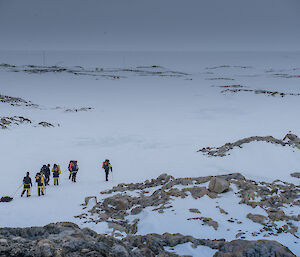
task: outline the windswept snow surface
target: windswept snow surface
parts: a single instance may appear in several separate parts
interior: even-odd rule
[[[0,183],[0,196],[8,195],[15,196],[13,202],[0,204],[0,227],[45,225],[51,222],[70,221],[81,224],[73,216],[81,214],[84,197],[94,195],[119,183],[144,181],[165,172],[176,177],[200,176],[239,172],[248,178],[263,181],[283,180],[299,185],[299,179],[291,178],[290,173],[300,171],[300,151],[296,149],[258,142],[245,145],[242,149],[233,149],[228,156],[220,158],[209,158],[195,151],[205,146],[219,146],[245,137],[270,135],[281,139],[289,131],[300,136],[299,116],[300,96],[270,96],[245,92],[222,94],[219,86],[238,85],[251,89],[259,89],[291,93],[300,93],[300,52],[270,53],[244,53],[156,52],[27,52],[1,52],[0,62],[18,65],[55,65],[69,67],[80,66],[91,69],[100,68],[134,69],[139,66],[161,66],[168,70],[189,73],[182,77],[152,76],[142,76],[137,72],[114,71],[115,75],[122,78],[116,79],[60,73],[29,74],[21,71],[13,72],[0,67],[0,94],[22,98],[40,106],[35,108],[0,103],[0,117],[21,116],[28,118],[36,123],[43,121],[61,125],[53,128],[35,127],[29,124],[16,125],[0,131],[1,178]],[[210,227],[205,230],[195,225],[196,221],[186,221],[182,223],[170,214],[172,221],[145,217],[140,229],[141,233],[158,232],[176,232],[201,238],[205,237],[235,239],[222,223],[218,233]],[[33,180],[42,165],[57,163],[62,167],[60,185],[54,188],[52,177],[45,196],[38,198],[36,185],[32,190],[31,198],[20,198],[21,188],[17,190],[28,170]],[[78,160],[79,167],[78,180],[76,184],[68,180],[67,163],[72,159]],[[220,213],[213,203],[210,207],[204,198],[197,200],[190,199],[190,203],[175,202],[179,206],[185,205],[193,208],[194,201],[201,205],[205,205],[208,213]],[[289,247],[296,255],[300,255],[299,241],[277,237],[278,241]],[[107,158],[111,160],[113,171],[109,182],[105,182],[104,173],[101,167],[102,161]],[[220,206],[226,210],[232,209],[235,218],[245,220],[246,212],[234,212],[229,195]],[[70,108],[92,107],[92,110],[80,112],[66,112],[55,107]],[[104,224],[89,225],[100,234],[108,229]],[[187,244],[186,253],[193,253]],[[299,208],[295,208],[294,213],[299,213]],[[247,221],[254,227],[258,225]],[[154,223],[160,220],[163,224]]]

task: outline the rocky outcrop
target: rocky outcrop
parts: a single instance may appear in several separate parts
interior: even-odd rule
[[[287,247],[283,247],[282,245],[275,241],[260,240],[256,241],[236,240],[229,243],[224,244],[214,256],[215,257],[235,257],[254,256],[258,256],[262,257],[267,256],[271,256],[290,257],[295,256]]]
[[[34,104],[30,101],[25,100],[19,97],[14,97],[0,94],[0,102],[10,104],[12,106],[22,106],[36,108],[38,107],[38,105]],[[1,64],[0,66],[1,68]]]
[[[141,76],[148,76],[155,77],[153,76],[164,77],[189,78],[189,74],[183,72],[170,70],[165,68],[161,66],[154,65],[150,66],[141,66],[134,68],[119,68],[109,69],[100,68],[96,67],[87,69],[80,66],[73,67],[57,66],[48,66],[26,65],[19,66],[8,64],[0,64],[0,69],[2,69],[13,72],[23,72],[31,74],[38,74],[53,73],[57,74],[60,73],[64,73],[71,74],[77,76],[88,76],[96,78],[117,79],[127,78],[128,74],[133,74]]]
[[[254,136],[241,139],[233,143],[227,143],[224,145],[220,147],[208,147],[198,150],[198,152],[202,152],[210,156],[218,157],[222,157],[227,155],[229,151],[236,147],[242,148],[242,145],[253,142],[257,141],[269,143],[276,144],[283,146],[289,146],[294,147],[300,149],[300,140],[296,135],[292,134],[287,134],[284,139],[288,138],[288,142],[284,142],[284,140],[277,139],[272,136]]]
[[[248,215],[247,213],[247,218],[251,220],[256,223],[260,223],[260,224],[264,225],[267,219],[265,216],[258,214],[253,214],[249,213]]]
[[[140,236],[129,236],[119,240],[111,236],[103,235],[97,233],[87,228],[81,229],[76,225],[72,223],[56,223],[42,227],[20,228],[0,228],[0,256],[13,257],[11,256],[38,257],[67,257],[90,256],[117,257],[148,257],[157,256],[174,257],[179,255],[166,251],[164,247],[174,247],[178,245],[190,242],[195,247],[202,245],[217,250],[215,256],[255,256],[259,257],[270,256],[295,257],[295,255],[286,247],[274,241],[261,240],[257,241],[236,240],[229,242],[221,240],[197,239],[191,236],[186,236],[179,234],[151,234]]]
[[[291,176],[296,178],[300,178],[300,172],[294,172],[296,173],[291,173]]]
[[[228,88],[223,90],[220,92],[224,94],[228,93],[232,93],[247,92],[251,92],[255,94],[263,94],[269,96],[274,96],[272,97],[279,96],[277,97],[294,96],[299,96],[300,94],[298,93],[288,93],[276,91],[272,91],[259,89],[252,89],[234,88]]]
[[[235,231],[237,238],[245,239],[248,236],[261,236],[266,237],[273,236],[277,236],[282,233],[290,233],[298,240],[298,225],[293,221],[300,221],[300,214],[288,211],[288,207],[296,206],[300,206],[300,188],[291,183],[278,180],[271,183],[249,180],[239,173],[226,174],[226,175],[186,178],[175,178],[167,174],[162,174],[157,178],[138,183],[120,184],[107,191],[101,192],[103,199],[92,204],[89,197],[84,200],[91,202],[88,205],[84,202],[83,213],[76,216],[83,224],[105,222],[111,230],[111,235],[118,235],[123,237],[127,235],[135,235],[138,231],[138,227],[141,221],[142,213],[146,207],[146,212],[152,211],[162,214],[168,210],[175,212],[175,207],[173,207],[173,201],[177,198],[183,198],[191,197],[197,200],[205,196],[212,199],[216,198],[216,210],[224,216],[216,221],[209,217],[202,217],[196,214],[203,213],[205,206],[199,205],[194,205],[188,206],[186,210],[181,210],[190,213],[186,220],[193,221],[196,225],[198,219],[200,225],[206,225],[211,226],[218,231],[218,223],[225,222],[234,223],[238,225],[244,223],[240,220],[229,216],[230,214],[230,206],[225,210],[221,208],[222,204],[222,194],[219,193],[229,189],[228,184],[235,190],[235,197],[240,198],[239,204],[244,204],[264,211],[267,215],[248,214],[247,218],[262,225],[258,228],[248,231],[239,229]],[[218,181],[222,181],[221,186],[216,186]]]
[[[126,244],[112,237],[100,235],[89,229],[81,229],[76,225],[72,223],[57,223],[55,224],[51,224],[44,227],[20,228],[0,228],[0,235],[1,240],[0,247],[0,256],[25,256],[23,257],[36,256],[44,257],[49,256],[98,256],[136,256]]]
[[[185,198],[191,195],[194,199],[198,199],[206,195],[211,198],[219,197],[216,192],[222,192],[229,189],[227,187],[232,179],[245,179],[241,174],[235,173],[214,177],[216,180],[215,191],[210,191],[204,186],[200,186],[198,185],[206,183],[212,179],[212,176],[189,178],[176,178],[164,173],[159,176],[155,179],[147,180],[140,183],[120,184],[109,190],[101,192],[102,195],[113,194],[96,203],[87,213],[83,213],[74,217],[83,220],[83,223],[93,223],[106,222],[113,231],[114,234],[117,231],[128,234],[135,234],[137,231],[137,225],[140,219],[135,219],[135,222],[130,221],[133,219],[126,218],[130,215],[139,215],[146,207],[153,207],[152,211],[156,211],[162,214],[165,210],[173,207],[171,204],[174,198]],[[86,197],[83,209],[86,209],[87,203],[92,197]],[[218,226],[214,222],[213,226],[216,230]],[[185,186],[181,189],[177,188],[176,186]],[[129,193],[135,191],[133,195]],[[221,186],[217,183],[222,183]]]
[[[33,122],[30,119],[22,117],[23,116],[13,116],[11,117],[0,117],[0,128],[5,129],[6,129],[10,126],[15,125],[26,124],[30,124]]]
[[[14,116],[10,117],[0,117],[0,128],[3,129],[7,129],[12,126],[18,126],[24,124],[31,124],[35,127],[41,126],[44,127],[55,127],[54,125],[48,122],[43,121],[36,124],[28,118],[26,118],[22,116]],[[59,124],[58,125],[59,127]]]
[[[225,192],[229,190],[230,183],[226,180],[220,177],[212,177],[209,184],[209,187],[208,187],[211,192],[214,192],[218,194]]]
[[[97,198],[96,196],[88,196],[90,197],[85,197],[84,201],[85,203],[84,202],[83,206],[87,206],[90,202],[91,201],[93,201],[96,205],[98,203]]]

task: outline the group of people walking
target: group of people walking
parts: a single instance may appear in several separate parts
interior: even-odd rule
[[[37,185],[38,196],[45,195],[45,187],[49,185],[51,172],[52,172],[53,176],[53,182],[54,186],[58,186],[59,184],[59,178],[61,174],[61,170],[60,165],[56,164],[54,164],[52,169],[50,172],[50,164],[46,165],[43,165],[40,171],[41,172],[36,173],[35,177],[35,181]],[[25,177],[23,179],[23,189],[21,195],[22,198],[26,191],[27,198],[28,196],[29,198],[31,188],[33,185],[29,172],[27,172]],[[79,169],[77,163],[77,161],[70,161],[70,163],[68,167],[68,169],[70,173],[69,179],[73,178],[72,179],[73,182],[76,182],[76,175]]]
[[[51,172],[52,172],[53,176],[53,182],[54,186],[58,186],[59,184],[59,178],[61,174],[61,172],[60,165],[56,164],[54,164],[52,169],[50,172],[50,164],[46,165],[43,165],[40,171],[36,174],[35,178],[35,182],[37,183],[38,196],[45,195],[45,187],[49,185]],[[27,197],[29,197],[31,188],[33,185],[31,177],[29,172],[27,172],[25,177],[23,179],[23,189],[21,195],[22,198],[26,192]],[[77,161],[73,160],[71,160],[68,166],[69,174],[69,178],[72,182],[76,183],[76,179],[77,173],[79,169],[78,166]],[[103,162],[102,167],[105,172],[105,176],[107,182],[108,180],[108,176],[110,170],[112,173],[112,167],[109,160],[107,159]]]

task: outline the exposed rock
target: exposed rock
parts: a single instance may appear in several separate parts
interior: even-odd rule
[[[168,209],[174,210],[171,202],[178,198],[185,198],[191,195],[194,199],[198,199],[206,195],[213,199],[217,197],[221,200],[222,196],[209,190],[200,184],[217,180],[221,180],[225,185],[232,184],[236,187],[236,196],[240,198],[240,204],[245,204],[253,208],[262,209],[268,213],[267,217],[254,214],[249,214],[247,217],[253,221],[264,225],[261,231],[251,231],[254,235],[265,233],[263,236],[267,236],[271,233],[276,236],[279,233],[290,233],[297,238],[297,226],[293,226],[291,222],[300,220],[300,215],[286,215],[284,209],[288,206],[300,206],[300,199],[299,201],[300,187],[293,184],[278,180],[271,183],[249,180],[239,173],[233,173],[231,174],[221,175],[214,177],[175,178],[166,174],[162,174],[158,178],[144,181],[140,183],[120,184],[107,191],[101,192],[102,195],[113,194],[104,198],[91,209],[85,211],[75,217],[82,220],[83,223],[97,223],[102,222],[119,224],[117,226],[113,225],[115,231],[119,229],[127,234],[137,233],[138,222],[135,224],[131,222],[133,217],[131,215],[139,214],[144,208],[151,207],[151,210],[162,214]],[[231,223],[241,224],[242,222],[236,219],[224,219]],[[208,223],[216,227],[213,223],[198,217],[193,219],[198,219],[208,225]],[[227,211],[222,209],[220,206],[216,206],[222,214],[228,215]],[[275,221],[279,220],[283,222],[281,231]],[[287,229],[282,229],[284,225]]]
[[[197,186],[190,188],[186,188],[181,191],[186,192],[188,192],[186,191],[190,192],[193,198],[196,199],[200,198],[207,194],[208,191],[207,190],[205,187],[198,187]]]
[[[291,176],[296,178],[300,178],[300,172],[295,172],[291,174]]]
[[[286,137],[290,140],[287,142],[282,141],[284,140],[277,139],[271,136],[254,136],[241,139],[233,143],[227,143],[224,145],[220,147],[208,147],[198,150],[198,152],[202,152],[210,156],[219,157],[227,156],[226,155],[227,153],[235,147],[243,148],[242,147],[242,145],[256,141],[260,141],[274,144],[278,144],[282,146],[288,146],[286,145],[300,149],[300,140],[296,135],[292,134],[288,134]]]
[[[256,223],[259,223],[263,225],[266,223],[264,222],[268,219],[264,216],[259,214],[253,214],[249,213],[248,215],[247,213],[247,218],[251,220]]]
[[[8,244],[0,245],[0,256],[48,256],[87,256],[87,253],[94,253],[90,256],[120,256],[120,249],[122,249],[122,256],[135,256],[130,248],[126,246],[123,242],[112,237],[99,235],[90,229],[80,229],[77,225],[70,223],[57,223],[55,224],[51,224],[44,227],[18,228],[0,228],[0,235],[4,236],[4,239],[8,241]],[[15,238],[21,238],[18,240]]]
[[[126,78],[128,74],[135,74],[141,76],[151,76],[168,77],[185,78],[189,78],[189,74],[182,72],[177,71],[169,70],[163,67],[155,65],[147,67],[146,66],[142,66],[134,68],[124,68],[106,69],[97,67],[95,68],[87,69],[80,66],[73,67],[57,66],[45,66],[29,65],[19,66],[7,64],[0,64],[0,68],[13,72],[23,72],[32,74],[55,73],[65,73],[72,74],[76,76],[86,76],[95,77],[96,79],[100,77],[110,79],[115,79]]]
[[[134,215],[136,215],[142,212],[143,208],[141,206],[137,206],[139,207],[136,207],[131,210],[131,214]]]
[[[216,208],[218,208],[220,212],[221,213],[226,215],[230,214],[228,212],[223,209],[219,206],[216,206]]]
[[[229,92],[230,93],[247,92],[251,92],[257,94],[263,94],[269,96],[276,96],[283,97],[287,95],[290,96],[299,96],[300,94],[298,93],[289,93],[274,91],[265,90],[257,89],[245,89],[237,88],[239,89],[233,88],[229,88],[221,91],[221,93],[223,93],[224,94]]]
[[[123,226],[114,222],[108,222],[107,225],[108,223],[108,227],[114,230],[117,230],[121,232],[125,232],[126,230],[127,229]]]
[[[297,135],[290,133],[286,134],[286,135],[283,139],[283,141],[287,139],[289,139],[290,142],[296,143],[300,143],[300,139]]]
[[[226,191],[228,191],[230,184],[228,181],[220,177],[212,177],[209,184],[209,190],[216,193],[222,193]]]
[[[22,117],[23,116],[14,116],[12,117],[0,117],[0,126],[2,129],[6,129],[10,126],[15,125],[26,124],[30,124],[33,122],[30,119]]]
[[[65,112],[77,112],[88,111],[94,109],[91,107],[81,107],[81,108],[65,109]]]
[[[235,237],[238,238],[242,236],[242,235],[246,235],[245,234],[244,232],[240,232],[236,234]]]
[[[236,257],[253,256],[262,257],[269,256],[292,257],[296,257],[288,248],[283,246],[279,243],[275,241],[260,240],[256,241],[248,241],[238,239],[240,240],[235,240],[228,243],[219,248],[219,252],[217,252],[213,257]]]
[[[16,97],[8,96],[0,94],[0,102],[9,104],[13,106],[22,106],[36,108],[39,106],[35,104],[34,104],[30,101],[25,100],[19,97]]]
[[[275,221],[286,220],[287,218],[283,210],[281,210],[273,208],[268,208],[270,209],[267,209],[268,216],[270,219]]]
[[[34,127],[40,126],[47,127],[54,127],[54,125],[50,123],[46,122],[39,122],[38,124],[34,125],[34,122],[27,118],[20,116],[14,116],[10,117],[0,117],[0,128],[5,129],[7,129],[12,126],[18,126],[22,124],[33,124]]]
[[[88,196],[90,197],[85,197],[85,201],[84,199],[85,203],[82,205],[86,205],[85,206],[89,204],[90,200],[94,199],[95,204],[97,204],[98,203],[97,198],[96,196]]]
[[[201,213],[198,209],[192,208],[191,208],[188,210],[192,213]]]
[[[206,225],[210,226],[214,228],[216,231],[218,228],[218,222],[217,222],[210,218],[206,217],[196,217],[194,218],[189,218],[186,220],[199,220],[203,221],[203,224]]]
[[[48,122],[42,121],[44,122],[39,122],[38,125],[45,127],[54,127],[54,125]]]
[[[191,236],[186,236],[179,234],[170,234],[166,233],[162,235],[157,234],[139,235],[131,235],[119,240],[111,236],[101,235],[87,228],[81,229],[76,225],[71,223],[58,223],[54,224],[50,224],[44,227],[18,228],[0,228],[0,234],[1,238],[0,245],[0,256],[19,256],[36,257],[53,256],[57,257],[68,256],[98,256],[121,257],[165,256],[171,257],[176,255],[165,250],[165,247],[174,247],[178,245],[190,242],[196,247],[200,245],[209,247],[219,251],[213,256],[272,256],[295,257],[295,255],[286,247],[274,241],[261,240],[257,241],[236,240],[229,242],[221,240],[197,239]]]

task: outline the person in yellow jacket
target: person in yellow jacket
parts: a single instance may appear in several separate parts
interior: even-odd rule
[[[40,194],[44,195],[45,193],[45,179],[43,175],[44,174],[42,174],[38,172],[35,177],[36,181],[36,182],[38,185],[38,196],[42,195]]]
[[[53,168],[52,168],[54,183],[54,185],[59,185],[59,176],[61,173],[60,165],[54,164]]]

